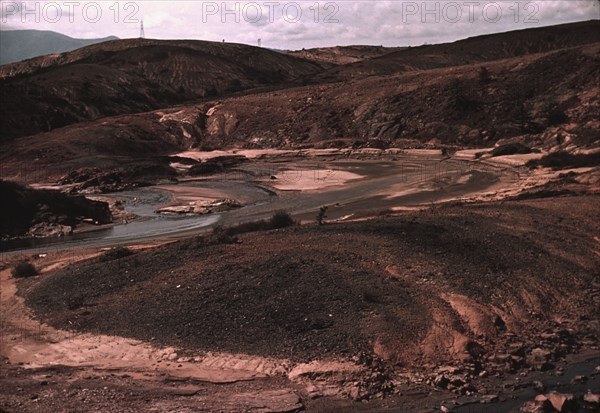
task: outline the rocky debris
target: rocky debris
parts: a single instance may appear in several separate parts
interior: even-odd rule
[[[524,403],[520,408],[520,412],[525,413],[549,413],[553,412],[553,408],[551,403],[546,396],[542,395],[537,395],[534,401]]]
[[[591,393],[593,392],[589,391],[583,396],[584,407],[589,410],[595,409],[599,409],[600,407],[600,394],[596,393]]]
[[[366,353],[352,357],[354,362],[344,361],[322,361],[316,360],[312,362],[297,365],[288,373],[288,377],[293,381],[306,384],[307,397],[312,399],[323,397],[346,397],[358,401],[384,397],[393,391],[394,385],[380,360]]]
[[[490,394],[492,395],[485,395],[481,397],[480,398],[479,400],[481,404],[488,404],[497,402],[499,399],[498,395]]]
[[[239,208],[242,206],[239,202],[231,199],[218,199],[220,200],[202,201],[195,201],[186,206],[169,206],[158,209],[156,212],[162,214],[197,214],[202,215],[227,211],[232,209]]]
[[[425,327],[402,336],[393,336],[391,342],[404,354],[422,344],[413,337],[426,337],[431,324],[419,319],[434,303],[444,309],[434,294],[448,290],[446,283],[456,282],[451,288],[469,295],[478,302],[497,299],[501,303],[522,293],[522,284],[535,293],[536,277],[544,270],[539,265],[538,239],[552,249],[562,246],[567,251],[584,250],[590,246],[569,235],[574,228],[586,234],[595,233],[595,222],[564,217],[567,209],[590,213],[596,198],[582,198],[509,202],[500,206],[480,205],[475,213],[468,205],[432,216],[406,214],[383,223],[374,221],[319,227],[301,226],[274,232],[245,234],[243,242],[235,246],[216,244],[184,249],[176,243],[152,251],[140,252],[135,261],[147,263],[142,267],[129,260],[122,260],[121,266],[129,271],[130,278],[146,280],[147,291],[142,298],[132,290],[114,300],[98,300],[98,289],[104,289],[102,296],[114,296],[128,280],[102,266],[85,262],[68,272],[56,272],[28,290],[27,302],[42,318],[52,314],[54,325],[114,334],[116,327],[142,340],[157,337],[156,342],[162,345],[180,345],[192,349],[232,352],[248,351],[261,356],[286,357],[300,364],[290,372],[290,379],[315,386],[308,391],[311,397],[329,393],[331,383],[341,383],[348,398],[375,398],[388,390],[390,381],[380,363],[396,369],[401,362],[408,368],[421,367],[423,376],[422,387],[435,392],[441,390],[472,396],[477,402],[484,394],[504,396],[517,389],[529,387],[541,374],[533,373],[530,381],[523,380],[523,373],[531,373],[523,357],[528,354],[533,361],[554,362],[559,356],[561,341],[573,336],[579,339],[594,316],[584,294],[574,288],[575,284],[588,287],[592,275],[587,269],[553,260],[541,262],[555,269],[541,280],[553,286],[552,293],[570,298],[565,313],[582,322],[572,322],[573,333],[559,333],[568,330],[566,323],[556,324],[549,313],[531,315],[527,331],[518,334],[509,332],[516,319],[504,315],[508,331],[500,333],[495,341],[483,341],[487,351],[477,360],[466,363],[447,358],[441,352],[427,358],[418,355],[399,361],[381,360],[370,355],[374,344],[366,340],[417,325]],[[422,289],[414,284],[392,281],[383,273],[392,256],[401,252],[404,260],[393,263],[407,273],[436,274],[442,266],[457,277],[430,277],[445,285],[429,284]],[[516,236],[512,227],[508,234],[495,225],[499,217],[516,225],[530,223],[536,232],[536,248],[532,247],[528,238]],[[357,354],[349,371],[331,367],[321,370],[307,362],[316,358],[348,359],[350,354]],[[82,298],[95,306],[91,315],[81,318],[64,307],[65,297]],[[488,285],[515,276],[521,285],[515,290],[503,285],[496,290],[503,298],[489,298],[476,281]],[[452,252],[465,246],[481,245],[485,253],[466,263]],[[506,360],[517,360],[524,365],[514,377],[494,368],[492,361],[507,364]],[[378,248],[378,254],[365,258],[357,247],[368,243]],[[529,266],[522,276],[512,263],[518,259]],[[431,251],[426,260],[411,260],[418,251]],[[384,319],[381,314],[409,314],[411,318]],[[494,237],[481,239],[479,235],[492,228],[496,229]],[[503,380],[503,390],[487,384],[495,380]],[[474,228],[464,229],[465,216],[470,219]],[[476,381],[483,370],[488,373],[482,384]],[[270,252],[266,256],[260,247],[269,242]],[[235,261],[226,259],[235,247]],[[148,296],[157,303],[148,308]],[[308,259],[306,250],[298,246],[310,246]],[[447,250],[441,259],[438,250]],[[520,215],[525,207],[528,215]],[[531,308],[515,307],[522,311]]]
[[[113,220],[107,203],[90,200],[82,196],[73,196],[65,194],[57,190],[37,189],[22,186],[13,182],[0,181],[0,197],[3,201],[1,205],[0,215],[2,216],[0,235],[7,238],[24,236],[31,237],[62,236],[70,234],[76,226],[84,222],[90,222],[94,224],[108,224]]]
[[[479,377],[479,373],[476,374],[475,368],[471,365],[467,364],[463,364],[462,366],[442,366],[437,368],[437,373],[435,374],[425,381],[425,383],[441,389],[452,391],[457,394],[466,395],[474,394],[477,390],[471,383],[475,377]]]
[[[71,193],[83,193],[87,194],[98,193],[110,193],[133,189],[138,187],[147,186],[159,180],[170,179],[174,178],[178,173],[172,168],[162,158],[156,160],[156,163],[149,163],[145,165],[135,165],[125,168],[104,169],[94,168],[81,168],[73,170],[61,178],[58,182],[61,185],[68,186]]]
[[[46,223],[42,222],[34,225],[28,230],[28,235],[35,238],[60,237],[64,236],[71,235],[73,231],[73,227],[54,223]]]
[[[544,371],[552,369],[553,365],[549,363],[552,353],[553,352],[539,348],[534,348],[531,352],[527,357],[527,363],[531,366],[536,370],[540,371]]]
[[[600,395],[587,390],[589,391],[581,397],[577,397],[571,393],[563,393],[554,391],[536,396],[534,401],[526,402],[521,406],[520,411],[524,413],[576,413],[582,411],[594,411],[600,407]]]
[[[537,380],[533,382],[533,387],[537,392],[542,393],[544,392],[546,388],[544,384],[541,381]]]
[[[250,160],[242,155],[228,155],[224,156],[219,156],[212,158],[210,158],[202,162],[191,166],[188,171],[189,175],[194,176],[209,175],[225,171],[248,161]]]
[[[577,403],[573,394],[567,393],[561,393],[553,391],[545,395],[550,402],[556,411],[563,413],[574,413],[577,409]]]

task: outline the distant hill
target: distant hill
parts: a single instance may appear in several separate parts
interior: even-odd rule
[[[118,38],[113,36],[99,39],[80,39],[74,38],[52,31],[24,30],[4,30],[0,32],[0,65],[16,62],[40,56],[71,51],[86,46],[112,40],[117,40]]]
[[[599,146],[600,79],[598,21],[594,21],[479,37],[453,43],[408,49],[346,65],[321,63],[247,45],[185,40],[165,41],[137,39],[113,41],[58,55],[47,56],[0,67],[0,165],[10,173],[32,176],[41,170],[61,176],[68,170],[92,165],[99,168],[114,168],[129,165],[160,168],[169,165],[163,157],[193,147],[205,149],[240,148],[379,147],[490,147],[498,142],[515,140],[537,148],[569,147],[594,148]]]
[[[316,84],[325,81],[345,81],[366,76],[383,75],[481,63],[572,47],[593,43],[600,41],[600,19],[581,22],[551,26],[533,28],[473,37],[451,43],[428,45],[408,48],[333,68],[312,79]]]
[[[198,99],[213,98],[257,87],[275,86],[296,81],[300,78],[318,73],[331,66],[264,49],[241,44],[187,40],[128,39],[112,41],[89,46],[70,52],[40,57],[26,61],[0,66],[0,85],[4,96],[0,104],[0,139],[38,133],[82,121],[108,116],[147,111],[171,106]]]
[[[319,62],[325,62],[340,65],[348,64],[370,59],[401,50],[406,49],[401,47],[389,47],[361,45],[354,45],[352,46],[341,46],[307,49],[285,52],[288,54]]]

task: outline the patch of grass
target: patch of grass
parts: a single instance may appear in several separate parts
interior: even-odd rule
[[[530,168],[534,168],[541,166],[556,169],[578,168],[583,167],[591,167],[600,165],[600,152],[589,154],[573,154],[563,151],[558,151],[547,155],[538,160],[531,160],[525,165]]]
[[[13,277],[18,278],[23,278],[30,277],[38,275],[38,271],[33,264],[27,261],[18,263],[13,269],[12,272]]]

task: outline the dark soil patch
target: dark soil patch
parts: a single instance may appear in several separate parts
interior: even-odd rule
[[[573,320],[597,318],[591,305],[600,261],[592,251],[597,247],[592,237],[599,229],[593,213],[598,197],[583,197],[509,202],[498,206],[487,205],[438,208],[431,212],[410,213],[400,218],[348,224],[298,227],[241,236],[241,243],[212,245],[192,239],[106,263],[96,259],[45,275],[40,281],[22,280],[19,291],[41,319],[55,326],[99,333],[122,335],[186,348],[250,353],[303,360],[330,355],[347,355],[362,351],[372,351],[375,340],[383,334],[410,355],[417,348],[432,325],[432,308],[448,308],[438,295],[453,292],[501,309],[518,308],[531,313],[526,333],[533,337],[554,323],[554,313]],[[393,264],[402,274],[392,278],[384,269]]]

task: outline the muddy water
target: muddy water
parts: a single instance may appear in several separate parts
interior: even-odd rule
[[[161,237],[166,238],[202,232],[215,225],[227,225],[267,218],[277,210],[286,210],[297,219],[313,220],[320,206],[326,205],[330,207],[328,214],[329,219],[375,213],[398,206],[413,206],[433,203],[483,191],[510,175],[506,171],[470,162],[433,159],[403,159],[399,161],[366,161],[348,160],[327,162],[326,167],[334,172],[326,175],[316,172],[322,170],[324,163],[301,161],[293,163],[254,163],[230,175],[196,181],[181,181],[177,187],[178,191],[216,194],[241,201],[245,206],[239,209],[208,216],[167,216],[156,214],[155,210],[170,203],[173,195],[167,191],[153,188],[146,188],[106,195],[124,201],[125,209],[142,218],[123,225],[116,225],[111,228],[54,239],[11,241],[2,245],[2,251],[24,251],[39,249],[55,249],[114,245]],[[324,188],[307,191],[279,191],[268,188],[268,181],[255,172],[268,169],[269,174],[277,174],[278,183],[287,180],[311,178],[310,187],[318,187],[321,183]],[[357,179],[336,181],[335,171],[351,172]]]

